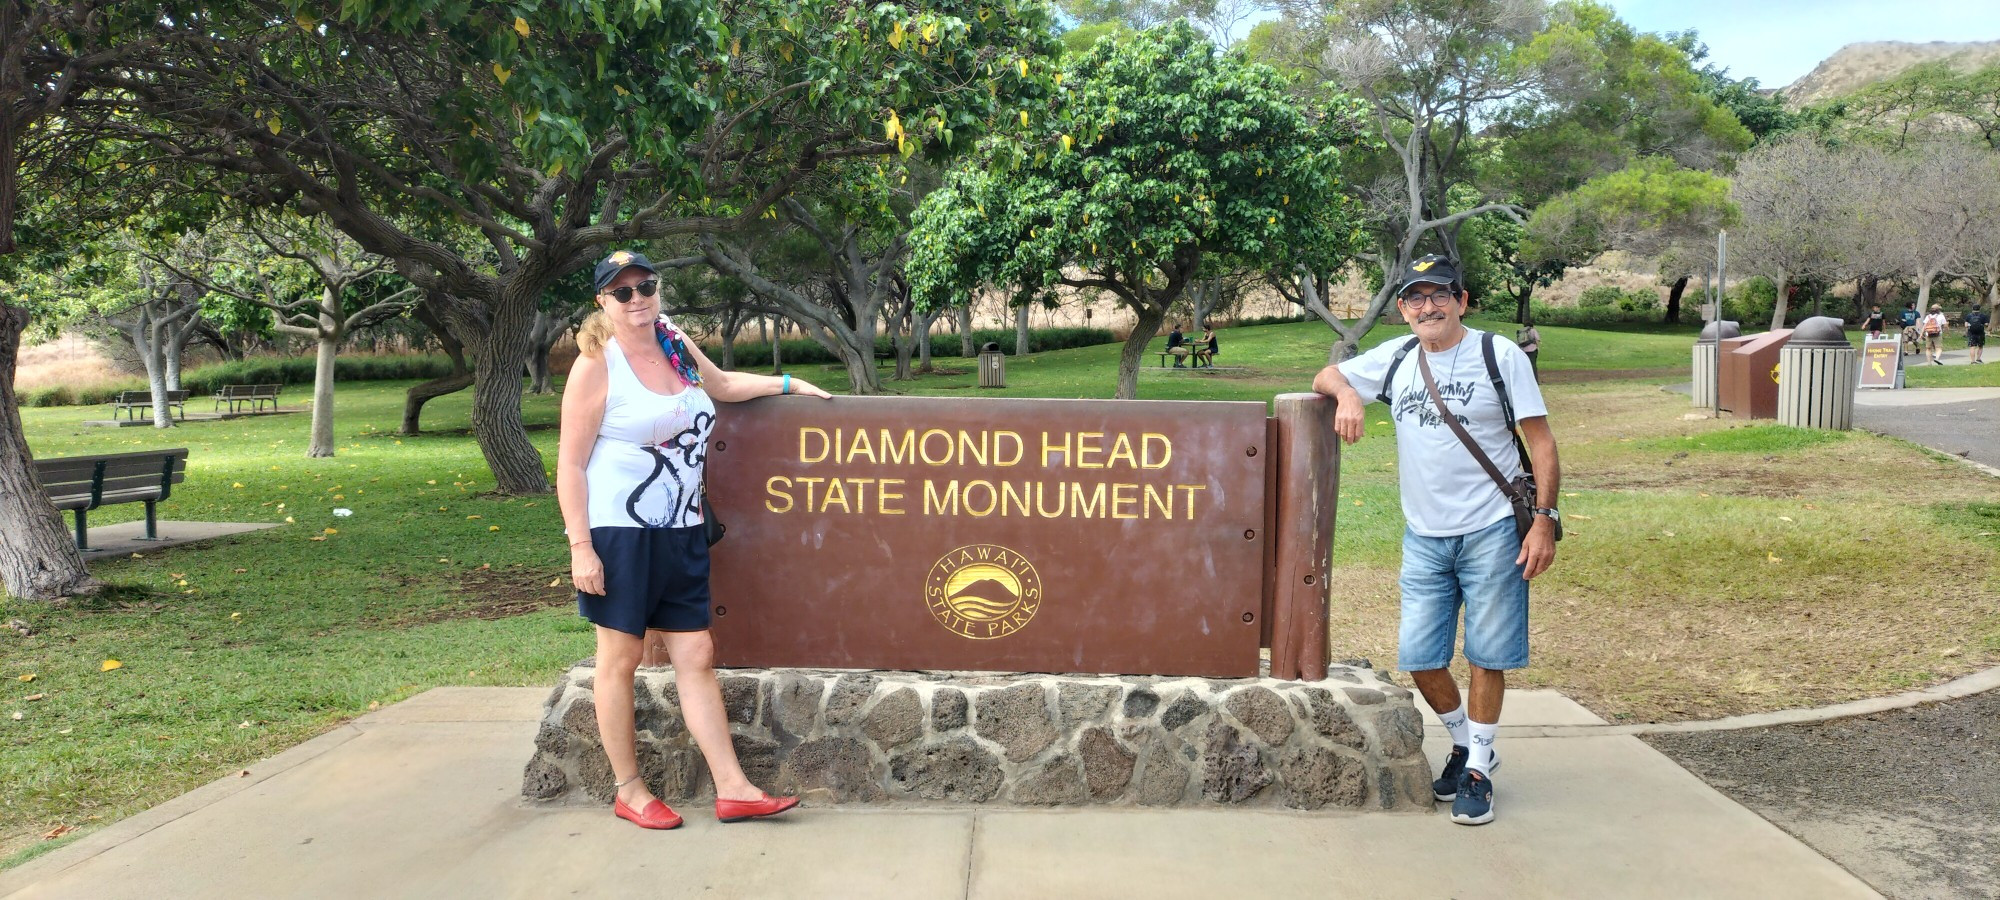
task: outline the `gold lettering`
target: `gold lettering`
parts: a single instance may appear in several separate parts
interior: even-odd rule
[[[1087,468],[1094,469],[1105,468],[1104,464],[1090,461],[1087,455],[1103,453],[1103,448],[1097,444],[1104,437],[1103,433],[1091,432],[1085,432],[1076,434],[1076,445],[1075,466],[1079,468]]]
[[[961,431],[958,435],[958,464],[966,465],[968,459],[975,459],[980,466],[987,465],[988,456],[987,451],[987,432],[982,431],[978,433],[978,440],[974,441],[974,435]]]
[[[1060,452],[1064,456],[1065,465],[1069,465],[1072,456],[1071,441],[1071,435],[1067,432],[1062,433],[1062,443],[1058,445],[1051,445],[1049,432],[1042,432],[1041,439],[1041,464],[1044,469],[1050,467],[1049,459],[1052,454]]]
[[[1159,469],[1167,466],[1172,456],[1171,442],[1165,435],[1157,433],[1143,433],[1142,438],[1141,466],[1148,469]],[[1157,443],[1158,457],[1154,455]]]
[[[817,463],[825,460],[832,445],[831,439],[825,430],[817,427],[801,427],[799,434],[800,444],[800,451],[799,458],[802,463]],[[818,437],[818,451],[815,455],[808,449],[810,437]]]
[[[1122,457],[1128,468],[1137,469],[1137,463],[1129,436],[1121,431],[1117,435],[1112,449],[1106,463],[1106,468],[1114,468]]]
[[[768,511],[775,513],[786,513],[792,510],[795,502],[788,491],[792,480],[783,476],[773,476],[767,480],[766,487],[768,497],[765,503]],[[774,505],[773,499],[783,500],[783,507]]]
[[[823,513],[831,511],[831,507],[836,504],[840,505],[843,513],[851,513],[852,509],[849,505],[843,478],[829,478],[826,483],[826,492],[822,503],[818,511]]]
[[[906,513],[900,506],[900,501],[904,499],[904,495],[900,492],[891,490],[892,485],[899,487],[905,483],[903,479],[884,478],[879,480],[877,494],[878,499],[877,510],[880,515],[902,515]],[[893,500],[898,504],[894,508],[890,505]]]
[[[1173,495],[1171,487],[1162,492],[1151,485],[1146,485],[1144,489],[1144,517],[1150,519],[1152,510],[1157,507],[1161,512],[1164,518],[1170,520],[1174,518],[1173,511]]]
[[[875,452],[864,429],[857,429],[847,453],[847,458],[842,461],[850,463],[864,456],[872,464],[877,462]]]
[[[935,482],[927,479],[924,483],[924,514],[929,515],[956,515],[958,511],[958,481],[952,480],[945,488],[942,494],[937,493]]]
[[[1024,453],[1024,442],[1019,434],[1011,431],[996,431],[991,434],[993,461],[995,467],[1009,467],[1018,465]],[[1002,444],[1011,443],[1011,456],[1003,456]]]
[[[966,513],[974,517],[986,517],[992,514],[998,501],[998,497],[992,484],[984,480],[968,481],[963,490],[963,501]],[[986,502],[983,507],[978,505],[973,494],[975,488],[984,489]]]
[[[1036,482],[1034,486],[1035,490],[1035,510],[1037,515],[1043,518],[1052,519],[1063,517],[1066,506],[1067,496],[1060,483],[1056,485],[1056,489],[1052,492],[1057,502],[1053,511],[1048,509],[1044,501],[1050,492],[1047,482]]]
[[[1186,506],[1187,518],[1191,519],[1195,518],[1194,491],[1206,490],[1206,485],[1189,484],[1171,486],[1186,493]]]
[[[922,463],[933,466],[943,466],[951,461],[954,447],[952,433],[939,429],[931,429],[924,432],[918,443],[918,449]],[[943,454],[934,458],[931,451],[933,436],[943,438],[944,444]]]
[[[805,486],[806,493],[804,504],[807,512],[815,512],[815,499],[817,491],[817,485],[825,481],[824,477],[800,477],[795,480],[796,484]]]
[[[1010,515],[1009,508],[1018,508],[1020,516],[1027,517],[1031,515],[1029,504],[1030,485],[1026,482],[1016,483],[1003,481],[1000,486],[1002,493],[999,514],[1003,517]]]
[[[1072,518],[1101,518],[1105,503],[1105,485],[1101,483],[1090,486],[1094,489],[1086,500],[1085,486],[1079,483],[1070,482],[1072,498]]]
[[[879,441],[882,457],[881,461],[890,464],[907,464],[916,460],[914,430],[904,429],[899,444],[888,429],[881,429],[879,433]]]
[[[1133,496],[1139,485],[1122,483],[1113,485],[1111,489],[1111,514],[1113,519],[1136,519],[1140,517],[1138,513],[1130,511],[1129,507],[1136,505],[1139,497]],[[1120,512],[1123,507],[1126,511]]]

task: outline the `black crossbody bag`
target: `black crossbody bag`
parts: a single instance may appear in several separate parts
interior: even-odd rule
[[[711,547],[720,541],[726,534],[726,526],[718,516],[706,493],[705,483],[700,503],[700,509],[704,518],[705,536],[706,544]]]
[[[1504,411],[1508,427],[1518,453],[1524,474],[1510,481],[1480,447],[1443,401],[1424,352],[1418,351],[1418,367],[1429,396],[1440,417],[1473,456],[1510,502],[1518,535],[1524,538],[1532,526],[1537,492],[1531,459],[1517,430],[1511,400],[1499,375],[1490,332],[1482,337],[1483,355]]]

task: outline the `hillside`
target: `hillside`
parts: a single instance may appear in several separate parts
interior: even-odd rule
[[[1891,41],[1854,43],[1843,47],[1824,60],[1809,73],[1783,89],[1786,105],[1795,108],[1850,93],[1877,81],[1890,77],[1917,63],[1956,57],[1962,67],[1969,69],[1991,61],[2000,61],[2000,40],[1989,41],[1916,43]]]

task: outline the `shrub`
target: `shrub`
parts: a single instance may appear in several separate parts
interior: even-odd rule
[[[183,370],[180,387],[194,396],[210,395],[229,384],[255,384],[310,385],[315,377],[316,360],[311,357],[277,357],[273,356],[231,361]],[[451,372],[451,360],[441,355],[413,355],[355,356],[336,358],[335,381],[406,380],[438,378]],[[111,402],[121,390],[147,390],[146,382],[137,379],[78,389],[60,385],[16,394],[22,406],[94,405]]]
[[[1648,312],[1658,309],[1661,304],[1659,296],[1651,290],[1634,290],[1623,292],[1617,306],[1622,310],[1628,312]]]
[[[1622,323],[1656,323],[1660,315],[1656,312],[1643,310],[1626,310],[1617,306],[1571,307],[1550,307],[1538,301],[1531,301],[1532,318],[1539,325],[1586,327]]]
[[[1617,306],[1625,295],[1621,289],[1612,285],[1598,285],[1586,289],[1579,294],[1577,301],[1578,308],[1600,308]]]
[[[1030,348],[1036,352],[1118,343],[1110,330],[1102,328],[1070,327],[1037,328],[1030,331]],[[840,360],[831,352],[810,339],[788,339],[781,343],[782,357],[785,364],[837,364]],[[739,341],[735,346],[735,361],[738,366],[760,366],[768,363],[771,350],[769,341]],[[972,333],[975,352],[989,342],[996,343],[1010,355],[1015,347],[1016,334],[1013,329],[975,329]],[[932,357],[956,357],[960,355],[961,343],[957,334],[941,333],[932,336]],[[878,358],[894,358],[894,339],[887,335],[877,335],[875,351]],[[703,347],[712,358],[719,358],[718,348]]]

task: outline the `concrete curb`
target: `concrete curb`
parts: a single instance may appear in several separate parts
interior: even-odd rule
[[[1616,725],[1586,725],[1501,727],[1502,735],[1514,737],[1578,737],[1709,732],[1822,722],[1912,707],[1971,696],[2000,688],[2000,667],[1992,667],[1939,685],[1884,697],[1869,698],[1822,707],[1794,709],[1727,717],[1719,719],[1687,722]]]
[[[70,845],[0,873],[0,897],[6,897],[177,820],[324,755],[363,733],[351,724],[345,722],[335,729],[252,765],[238,774],[227,776],[86,835]]]

